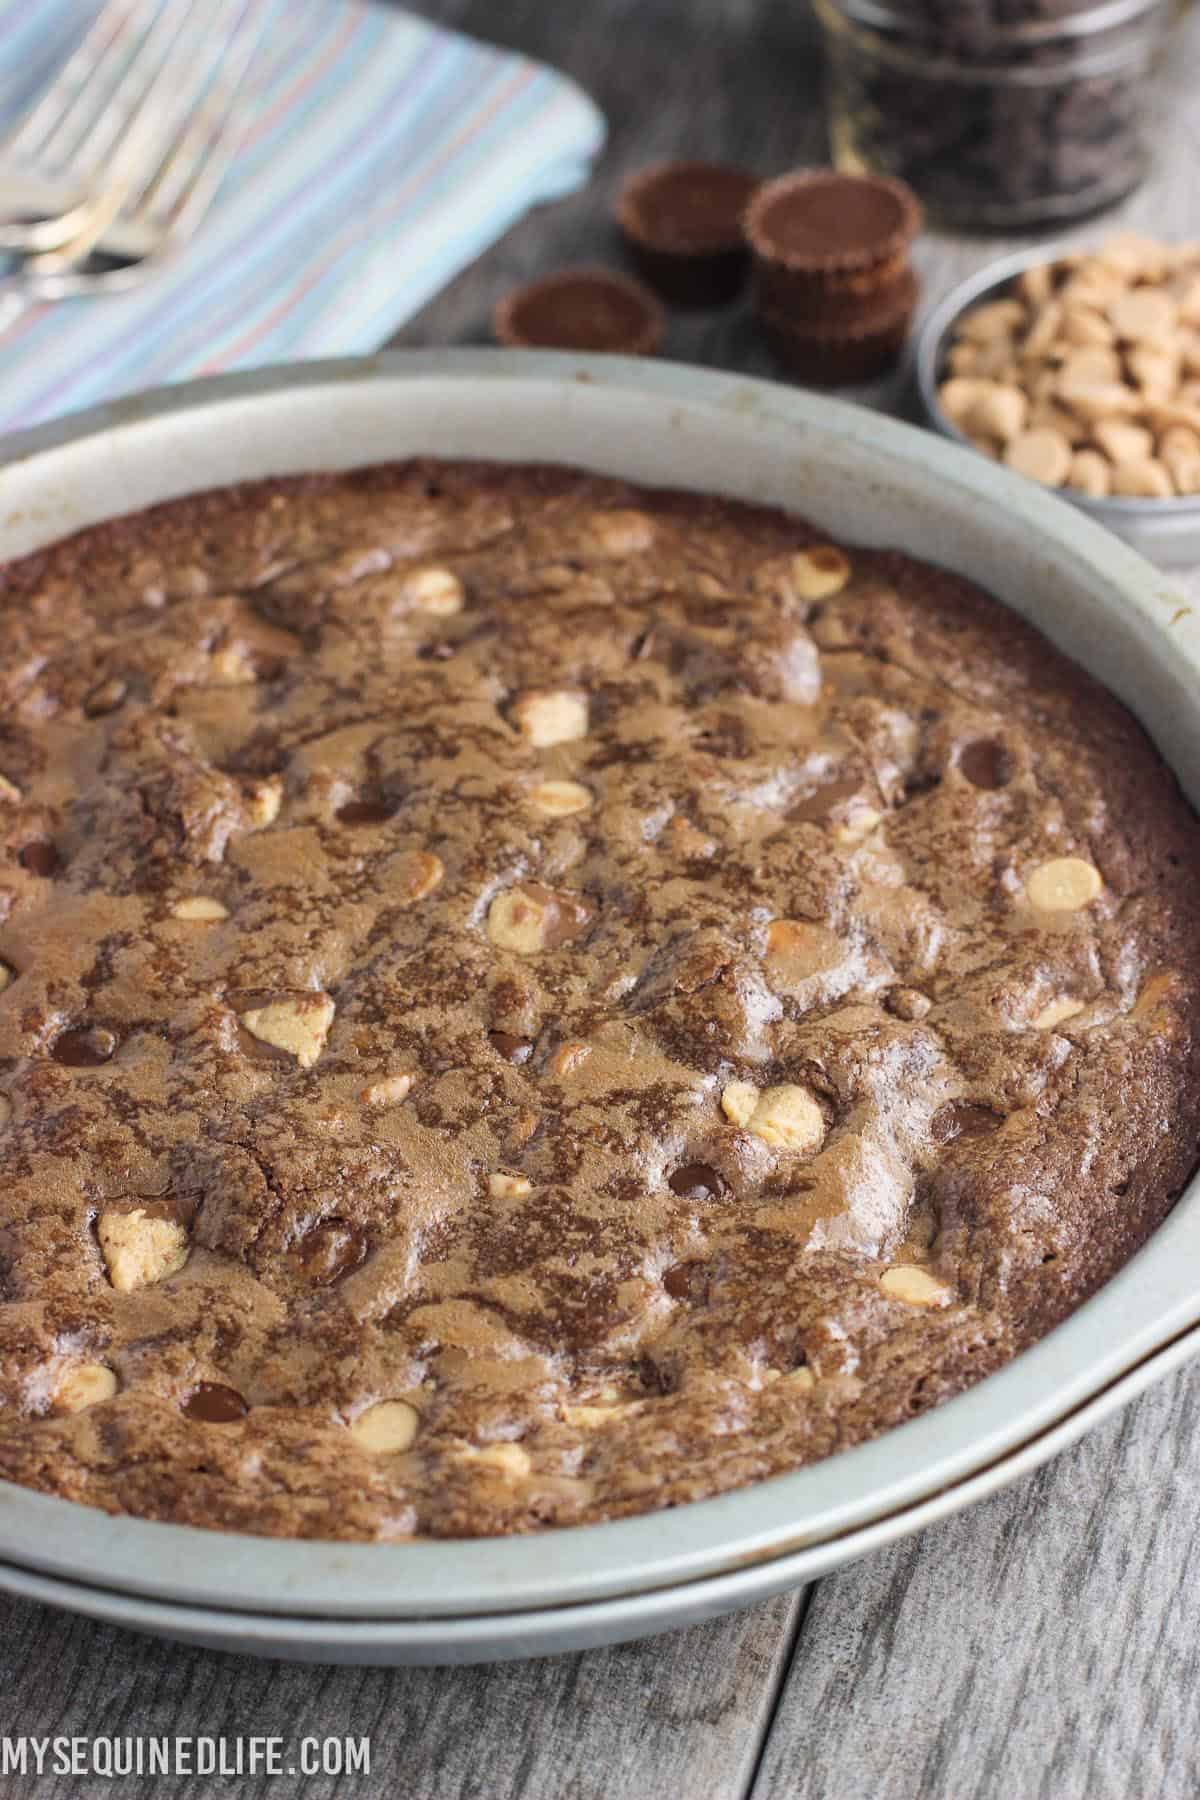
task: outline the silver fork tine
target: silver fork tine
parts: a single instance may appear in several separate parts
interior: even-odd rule
[[[115,153],[134,120],[141,116],[139,109],[154,98],[170,99],[170,92],[158,78],[171,55],[174,39],[195,9],[194,0],[165,0],[99,113],[69,153],[72,166],[94,179],[107,173],[105,164]],[[176,62],[185,63],[190,59],[184,54]]]
[[[97,182],[105,176],[105,192],[111,191],[105,160],[114,159],[122,142],[145,115],[145,108],[180,28],[193,8],[193,0],[166,0],[164,5],[142,2],[126,9],[124,24],[101,45],[85,65],[89,81],[53,122],[48,133],[35,143],[32,131],[26,144],[26,132],[35,120],[22,127],[20,153],[49,165],[70,166],[84,191],[79,202],[57,217],[15,226],[0,225],[0,251],[49,252],[70,243],[91,218]],[[122,67],[122,51],[130,44],[129,57]]]
[[[199,225],[237,153],[238,135],[235,126],[238,101],[262,39],[270,7],[270,0],[248,0],[234,37],[227,44],[213,89],[188,124],[178,145],[144,195],[143,203],[154,220],[172,233],[187,236]]]
[[[160,180],[169,181],[173,163],[188,148],[183,181],[198,182],[207,162],[227,134],[223,131],[206,156],[202,140],[192,143],[196,101],[213,80],[214,66],[220,67],[220,56],[198,66],[191,43],[186,42],[159,65],[110,160],[103,184],[85,211],[79,230],[64,244],[28,258],[23,271],[27,276],[46,278],[74,269],[90,254],[118,213],[127,208],[131,214],[146,206]],[[214,44],[229,47],[221,29],[227,16],[247,15],[252,6],[243,0],[199,0],[206,8],[205,28]],[[229,76],[236,88],[248,68],[261,28],[261,14],[257,31],[238,30],[239,48]],[[190,78],[183,78],[179,64],[189,64]],[[213,126],[205,124],[203,138],[210,138]],[[197,0],[179,0],[191,10]],[[225,105],[220,116],[227,119],[231,106]],[[210,199],[215,183],[205,190]]]
[[[74,108],[98,74],[106,68],[108,59],[135,28],[135,10],[128,0],[107,0],[88,33],[55,75],[50,85],[4,144],[6,152],[19,156],[34,157]]]

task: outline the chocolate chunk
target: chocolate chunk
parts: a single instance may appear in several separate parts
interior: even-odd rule
[[[332,1218],[321,1223],[306,1234],[299,1246],[300,1261],[305,1274],[317,1286],[331,1285],[363,1263],[369,1252],[369,1241],[362,1232],[342,1219]]]
[[[696,1162],[679,1167],[669,1176],[668,1185],[677,1196],[699,1200],[711,1200],[720,1198],[725,1191],[725,1184],[718,1171],[704,1163]]]
[[[967,744],[960,753],[957,764],[965,778],[976,788],[990,790],[1002,788],[1011,781],[1015,768],[1014,759],[1004,745],[994,740],[980,739]]]
[[[600,269],[585,268],[554,273],[520,288],[502,300],[495,311],[495,335],[500,343],[517,348],[539,348],[629,354],[651,354],[658,348],[666,321],[655,296],[635,280]]]
[[[616,216],[628,251],[641,276],[668,302],[681,308],[717,305],[733,299],[744,284],[751,260],[742,227],[742,214],[759,183],[752,174],[731,166],[699,162],[673,162],[654,165],[629,180],[620,197]]]
[[[695,1261],[675,1263],[665,1271],[662,1278],[663,1288],[671,1297],[680,1300],[693,1300],[702,1299],[708,1287],[708,1274],[704,1264]]]
[[[489,1040],[498,1053],[506,1060],[517,1065],[527,1063],[532,1053],[532,1045],[512,1033],[496,1030],[489,1032]]]
[[[386,823],[394,816],[394,808],[382,801],[360,800],[348,802],[337,810],[336,816],[339,822],[350,827],[380,825]]]
[[[247,1415],[249,1408],[242,1396],[233,1389],[223,1384],[202,1381],[192,1390],[183,1403],[182,1410],[187,1417],[206,1423],[234,1423]]]
[[[946,1144],[960,1137],[976,1138],[997,1130],[1004,1122],[1003,1117],[991,1108],[968,1102],[954,1102],[940,1108],[931,1121],[931,1133],[936,1143]]]
[[[60,869],[60,857],[54,845],[47,840],[34,840],[22,847],[18,854],[18,861],[28,872],[43,878],[50,878]]]
[[[98,1067],[109,1061],[118,1047],[118,1038],[109,1030],[97,1027],[80,1027],[67,1030],[59,1034],[51,1045],[50,1054],[53,1060],[64,1066],[73,1067]]]

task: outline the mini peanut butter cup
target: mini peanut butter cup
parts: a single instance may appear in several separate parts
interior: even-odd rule
[[[902,252],[870,268],[826,276],[811,276],[756,261],[751,285],[754,309],[760,313],[776,313],[797,319],[830,324],[865,308],[899,306],[912,275],[907,251]]]
[[[909,270],[907,280],[889,303],[846,312],[840,320],[797,320],[793,315],[761,310],[758,315],[760,325],[775,356],[790,373],[808,384],[831,387],[869,381],[885,373],[896,361],[906,342],[917,297],[917,279]]]
[[[760,188],[749,203],[743,225],[753,256],[762,264],[826,283],[878,268],[904,256],[922,221],[917,198],[904,183],[885,177],[852,175],[831,169],[812,169],[781,176]]]
[[[659,345],[666,320],[654,295],[633,279],[601,269],[581,268],[559,271],[514,290],[497,305],[494,320],[495,335],[500,343],[516,348],[536,348],[651,355]]]
[[[704,307],[728,303],[742,290],[751,259],[742,226],[744,212],[759,184],[751,173],[733,166],[695,161],[660,162],[641,171],[627,183],[618,200],[615,216],[629,255],[642,278],[665,300],[679,308]]]

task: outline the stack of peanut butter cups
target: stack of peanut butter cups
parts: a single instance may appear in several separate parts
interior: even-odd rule
[[[743,224],[753,260],[753,297],[756,314],[775,355],[788,370],[806,383],[831,386],[871,380],[888,370],[907,340],[919,288],[910,260],[910,246],[922,223],[917,198],[903,183],[880,177],[851,175],[825,168],[787,174],[760,187],[747,208]]]

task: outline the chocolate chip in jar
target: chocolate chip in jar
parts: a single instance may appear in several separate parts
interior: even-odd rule
[[[881,0],[813,0],[826,35],[830,137],[834,158],[841,167],[899,177],[910,184],[936,218],[972,229],[1017,227],[1075,219],[1114,203],[1138,183],[1148,164],[1155,77],[1171,8],[1153,0],[1118,9],[1096,2],[1060,10],[1049,0],[1023,0],[1009,8],[968,0],[953,6]]]

